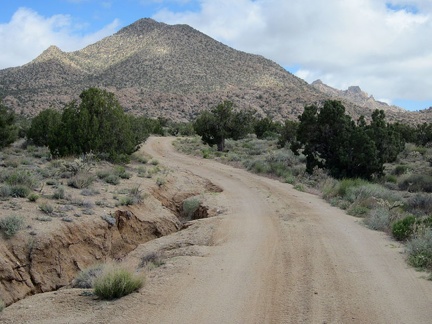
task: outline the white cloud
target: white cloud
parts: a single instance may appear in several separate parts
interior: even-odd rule
[[[344,89],[351,85],[358,85],[364,90],[378,98],[403,98],[415,100],[432,100],[432,42],[430,38],[432,34],[432,0],[352,0],[348,1],[332,0],[305,0],[301,1],[291,0],[200,0],[200,9],[196,12],[174,12],[164,9],[154,15],[155,19],[168,23],[186,23],[220,41],[240,50],[265,56],[284,66],[301,66],[297,75],[310,82],[319,78],[324,82],[337,88]]]
[[[4,24],[0,24],[0,44],[2,44],[2,49],[0,52],[0,68],[5,68],[25,64],[37,56],[51,45],[56,45],[64,51],[73,51],[84,47],[97,41],[106,36],[113,34],[119,25],[117,19],[99,31],[82,35],[80,33],[80,26],[72,21],[71,17],[67,15],[55,15],[51,17],[44,17],[32,10],[25,8],[19,8],[12,17],[9,23]]]

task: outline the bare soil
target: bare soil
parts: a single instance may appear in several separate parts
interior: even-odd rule
[[[171,138],[149,138],[143,150],[175,172],[180,172],[186,176],[191,173],[208,180],[224,190],[206,197],[206,203],[217,210],[214,217],[193,222],[187,229],[140,245],[122,261],[136,268],[142,255],[151,251],[164,253],[166,260],[163,266],[148,271],[146,285],[138,292],[114,301],[101,301],[92,296],[86,296],[81,289],[66,289],[29,297],[6,308],[0,315],[1,323],[430,323],[432,316],[432,283],[424,278],[424,274],[409,267],[404,261],[403,247],[382,233],[369,230],[359,223],[359,219],[346,215],[343,211],[330,206],[317,196],[294,190],[290,185],[254,175],[213,161],[188,157],[173,150]]]

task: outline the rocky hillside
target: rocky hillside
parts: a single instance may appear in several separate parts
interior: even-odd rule
[[[222,100],[230,99],[241,109],[254,109],[263,115],[268,115],[277,119],[296,118],[302,111],[304,106],[334,97],[294,76],[275,63],[261,56],[249,54],[235,50],[186,25],[169,25],[149,19],[142,19],[122,29],[117,33],[79,51],[65,53],[55,46],[51,46],[33,61],[20,67],[6,69],[0,71],[0,96],[6,105],[25,115],[31,116],[48,107],[62,108],[65,104],[78,97],[82,90],[89,87],[101,87],[115,93],[126,110],[139,115],[144,114],[152,117],[161,116],[176,120],[192,120],[200,110],[216,105]],[[342,97],[350,113],[355,117],[361,114],[370,115],[370,110],[363,105]],[[387,109],[392,118],[405,119],[412,119],[412,115],[400,110]]]

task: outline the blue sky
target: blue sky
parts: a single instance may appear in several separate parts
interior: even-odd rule
[[[339,89],[346,89],[352,85],[357,85],[377,99],[411,110],[425,109],[432,106],[432,0],[301,0],[122,0],[0,0],[0,69],[28,63],[51,45],[56,45],[64,51],[78,50],[111,34],[141,18],[150,17],[169,24],[185,23],[234,48],[247,52],[262,55],[276,62],[308,82],[320,79],[325,83]]]

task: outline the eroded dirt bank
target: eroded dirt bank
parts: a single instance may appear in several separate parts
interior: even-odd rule
[[[178,219],[169,213],[159,217],[150,217],[136,208],[115,211],[112,216],[111,223],[103,220],[99,217],[81,222],[67,223],[50,233],[27,240],[19,236],[0,246],[0,289],[2,299],[8,304],[32,294],[51,291],[70,284],[77,272],[97,262],[103,263],[109,260],[123,258],[139,244],[174,232],[180,229],[181,225]]]
[[[211,206],[218,206],[217,216],[193,222],[187,229],[140,245],[122,261],[136,267],[142,255],[151,251],[162,251],[167,257],[165,265],[149,272],[146,284],[139,292],[111,302],[100,301],[90,296],[81,296],[82,290],[70,289],[30,297],[8,307],[0,317],[6,323],[279,323],[430,323],[432,316],[432,283],[422,278],[423,274],[407,266],[401,248],[384,234],[366,229],[358,220],[327,204],[319,197],[296,191],[290,186],[212,161],[192,158],[175,152],[168,138],[150,138],[143,149],[176,173],[194,174],[222,188],[223,192],[210,195]]]
[[[33,235],[29,235],[29,231],[21,231],[14,237],[8,240],[0,240],[0,297],[7,306],[30,295],[56,290],[62,287],[68,286],[79,271],[97,263],[102,263],[123,259],[140,244],[179,231],[183,226],[181,216],[183,200],[213,189],[206,180],[189,175],[190,182],[186,187],[183,181],[186,177],[178,177],[174,175],[168,175],[165,179],[165,184],[148,188],[149,193],[142,204],[110,210],[105,215],[94,215],[78,218],[71,222],[61,222],[57,224],[48,223],[42,224],[30,214],[26,221],[34,230],[37,226],[45,228],[39,231],[32,230]],[[207,217],[208,211],[204,206],[200,206],[202,211],[200,217]]]

